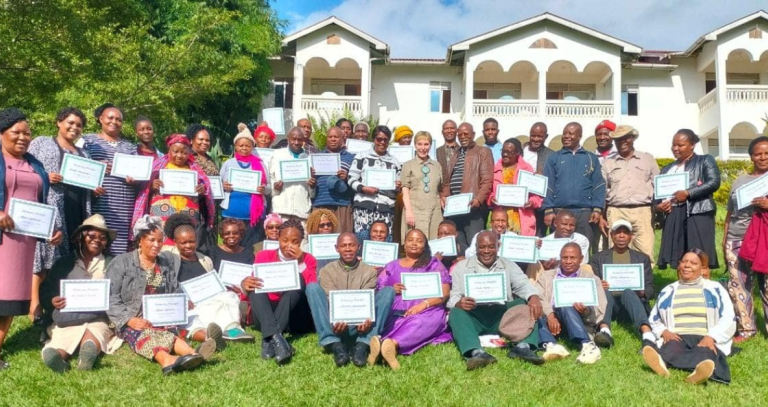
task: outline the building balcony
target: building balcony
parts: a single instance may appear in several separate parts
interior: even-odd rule
[[[728,102],[743,103],[768,103],[768,85],[727,85],[726,92],[726,98]]]
[[[575,119],[586,118],[602,119],[614,117],[614,101],[584,101],[548,100],[546,103],[546,117],[551,118],[571,118]]]
[[[539,116],[539,101],[535,100],[481,100],[475,99],[473,102],[473,115],[477,117],[518,118],[535,118]]]
[[[301,95],[301,110],[308,114],[313,114],[317,115],[330,116],[336,113],[342,114],[346,111],[350,111],[358,115],[362,114],[362,101],[360,96],[339,96],[317,95]]]
[[[474,117],[517,118],[540,118],[588,119],[592,118],[601,120],[614,117],[615,106],[613,101],[548,100],[544,102],[544,114],[541,114],[541,101],[537,100],[480,100],[473,100],[472,112]]]

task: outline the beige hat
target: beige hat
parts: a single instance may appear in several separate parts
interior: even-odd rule
[[[521,341],[530,335],[534,328],[535,322],[531,317],[530,307],[525,304],[521,304],[508,309],[503,315],[499,325],[499,331],[501,336],[512,342],[519,342]]]
[[[99,214],[95,214],[88,218],[74,231],[72,235],[74,236],[84,229],[95,229],[103,232],[107,234],[110,240],[110,241],[114,241],[116,237],[116,231],[108,228],[103,216]]]
[[[252,145],[255,145],[255,141],[248,128],[246,124],[242,123],[239,123],[238,126],[239,133],[236,135],[233,141],[233,145],[235,145],[239,139],[244,138],[246,138],[251,141]]]
[[[616,139],[623,137],[627,135],[631,135],[635,136],[635,138],[639,137],[639,133],[634,127],[627,125],[619,125],[615,130],[610,132],[609,134],[611,138]]]

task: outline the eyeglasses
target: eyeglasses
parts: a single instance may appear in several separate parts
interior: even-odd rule
[[[422,180],[424,184],[423,191],[426,193],[430,192],[430,188],[429,185],[430,179],[428,174],[430,173],[430,168],[426,165],[428,164],[422,164],[422,166],[421,170],[424,175]]]
[[[330,222],[326,222],[328,223],[321,223],[317,226],[320,228],[332,228],[333,226],[334,225]]]
[[[278,224],[271,224],[266,226],[266,229],[279,229],[280,227],[280,225]]]
[[[501,156],[508,156],[513,157],[518,155],[519,153],[515,151],[516,152],[509,152],[502,150],[501,154],[503,155]]]

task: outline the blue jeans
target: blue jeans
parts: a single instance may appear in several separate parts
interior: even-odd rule
[[[555,308],[554,313],[561,325],[561,333],[567,334],[569,340],[574,343],[581,344],[586,343],[591,341],[581,316],[573,307],[562,307],[560,308]],[[547,316],[542,316],[539,320],[539,330],[540,344],[551,343],[556,343],[556,339],[549,329],[547,323]]]
[[[330,314],[327,294],[318,283],[311,283],[306,288],[306,294],[312,314],[314,322],[319,339],[320,346],[326,346],[337,342],[341,342],[342,338],[336,335],[333,331],[332,325],[330,322]],[[376,321],[371,324],[371,328],[366,334],[358,334],[356,326],[349,326],[347,334],[350,338],[355,338],[356,342],[360,342],[369,344],[372,337],[379,335],[380,328],[386,326],[387,319],[390,313],[391,306],[394,300],[395,293],[393,287],[384,287],[376,292],[374,301],[375,305]]]

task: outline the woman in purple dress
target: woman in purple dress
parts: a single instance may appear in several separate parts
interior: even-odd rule
[[[382,336],[381,354],[386,363],[394,370],[399,369],[398,354],[410,355],[420,348],[429,344],[437,344],[451,341],[452,337],[448,331],[446,302],[450,291],[451,278],[449,273],[439,260],[432,257],[427,238],[421,230],[413,229],[406,234],[404,244],[405,258],[390,262],[379,275],[377,289],[388,286],[394,287],[396,296],[392,306],[392,314]],[[433,298],[409,300],[403,300],[402,293],[407,289],[402,283],[402,273],[438,273],[441,284],[441,295]]]

